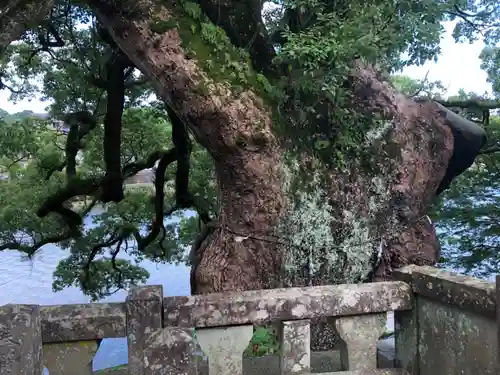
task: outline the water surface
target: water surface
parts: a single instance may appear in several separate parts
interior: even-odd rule
[[[58,292],[52,292],[52,284],[53,274],[59,261],[67,257],[69,252],[61,249],[54,245],[47,245],[40,249],[32,260],[26,260],[18,251],[0,251],[0,306],[7,304],[35,304],[44,305],[89,303],[90,299],[82,293],[78,287],[70,287]],[[151,274],[146,284],[153,285],[163,285],[164,296],[186,296],[190,294],[189,267],[184,265],[158,264],[149,261],[145,261],[140,264]],[[126,339],[104,339],[94,360],[94,370],[116,366],[128,362]],[[100,302],[121,302],[125,300],[127,292],[122,290]],[[91,225],[91,219],[87,217],[86,224]]]

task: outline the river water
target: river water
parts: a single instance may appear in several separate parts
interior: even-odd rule
[[[67,257],[68,253],[54,245],[46,245],[36,255],[33,260],[25,260],[20,253],[15,251],[0,251],[0,306],[11,303],[16,304],[31,304],[48,305],[86,303],[91,301],[76,287],[71,287],[57,293],[52,291],[52,276],[59,261]],[[140,264],[151,273],[147,285],[163,285],[164,296],[186,296],[190,294],[189,267],[184,265],[158,264],[146,260]],[[116,366],[128,362],[126,340],[121,338],[103,340],[98,352],[95,357],[93,366],[95,370]],[[125,300],[127,292],[123,290],[101,301],[102,302],[121,302]],[[90,225],[91,218],[87,218],[86,224]]]

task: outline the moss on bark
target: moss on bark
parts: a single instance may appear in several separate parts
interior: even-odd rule
[[[207,75],[212,80],[230,85],[232,92],[236,95],[246,90],[251,90],[271,106],[277,102],[278,92],[265,76],[256,72],[252,67],[251,58],[246,50],[234,46],[229,39],[224,30],[212,23],[203,13],[199,5],[191,1],[183,0],[176,6],[168,6],[173,13],[172,18],[168,19],[153,19],[150,29],[156,33],[164,33],[173,28],[177,30],[182,41],[182,46],[189,55],[198,62],[199,66]],[[200,83],[198,89],[208,95],[210,92],[210,88]]]

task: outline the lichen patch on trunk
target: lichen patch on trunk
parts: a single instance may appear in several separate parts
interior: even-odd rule
[[[317,161],[309,154],[287,162],[288,195],[293,197],[293,203],[279,226],[280,233],[287,241],[285,256],[285,285],[316,285],[326,283],[354,283],[389,278],[393,268],[413,262],[420,264],[432,264],[438,260],[439,248],[434,229],[427,219],[426,211],[443,176],[452,151],[452,136],[443,119],[432,103],[416,103],[399,94],[387,83],[381,81],[373,69],[366,66],[361,66],[353,71],[353,103],[359,111],[368,113],[374,118],[362,148],[362,155],[335,166],[329,166]]]

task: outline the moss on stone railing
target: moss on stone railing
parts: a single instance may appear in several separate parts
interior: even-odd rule
[[[326,316],[342,340],[335,358],[336,368],[327,371],[374,371],[381,362],[377,358],[377,343],[386,330],[386,312],[395,311],[396,366],[413,375],[456,374],[496,374],[497,360],[496,323],[494,313],[496,309],[495,285],[428,267],[408,267],[395,273],[397,281],[355,285],[345,285],[266,290],[184,297],[164,297],[161,286],[133,287],[124,303],[107,303],[51,306],[9,305],[0,308],[0,374],[40,374],[42,366],[47,367],[51,375],[92,375],[92,360],[103,338],[128,337],[128,363],[125,367],[102,370],[96,374],[125,374],[158,375],[162,374],[259,375],[265,373],[275,375],[308,374],[313,370],[326,371],[316,361],[321,353],[311,353],[309,320]],[[254,326],[268,323],[279,328],[278,356],[270,356],[260,359],[242,357],[254,333]]]

